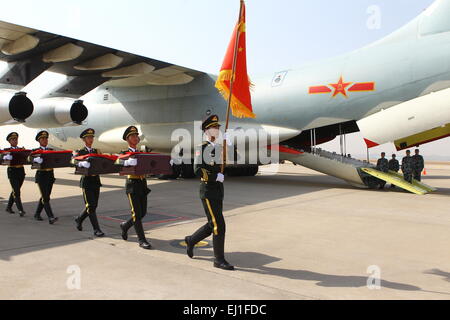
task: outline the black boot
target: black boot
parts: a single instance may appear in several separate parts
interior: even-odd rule
[[[84,220],[88,217],[88,213],[84,210],[81,215],[76,218],[75,219],[76,227],[78,231],[82,231],[83,230],[82,225]]]
[[[50,204],[50,203],[46,202],[48,203],[44,203],[44,208],[49,219],[49,224],[52,225],[59,220],[58,219],[57,217],[54,217]]]
[[[41,213],[44,207],[43,203],[42,205],[42,200],[39,200],[39,203],[34,216],[34,219],[38,221],[43,221],[43,219],[41,217]]]
[[[193,258],[195,245],[199,242],[209,237],[212,233],[212,229],[209,223],[206,224],[200,228],[191,236],[186,237],[185,240],[187,247],[187,255],[191,258]]]
[[[139,246],[144,249],[149,250],[153,249],[153,248],[149,241],[146,239],[144,230],[141,221],[137,221],[139,222],[135,222],[134,227],[139,240]]]
[[[24,210],[21,200],[21,198],[20,197],[16,197],[15,200],[16,205],[19,211],[19,213],[20,217],[24,217],[26,213]]]
[[[6,212],[11,213],[9,214],[13,214],[15,213],[12,209],[13,203],[14,205],[14,198],[12,194],[11,194],[9,198],[8,204],[7,205]]]
[[[121,223],[120,226],[122,232],[121,235],[123,240],[126,241],[128,240],[128,231],[131,227],[133,225],[133,221],[131,219],[126,222]]]
[[[235,269],[234,268],[234,267],[225,260],[224,251],[225,236],[218,235],[213,237],[213,243],[215,259],[214,262],[214,267],[217,268],[230,271]]]
[[[94,231],[94,235],[97,237],[104,237],[105,234],[101,231],[98,221],[97,216],[95,211],[94,211],[89,214],[89,218],[93,227]]]
[[[194,251],[195,243],[194,245],[191,241],[191,237],[190,236],[186,236],[188,237],[185,237],[185,241],[186,245],[187,255],[192,259],[194,256]]]

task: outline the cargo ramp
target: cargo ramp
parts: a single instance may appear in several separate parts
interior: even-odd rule
[[[403,179],[403,175],[391,171],[387,173],[377,170],[375,165],[368,162],[344,156],[339,154],[326,151],[319,148],[315,148],[306,151],[297,149],[287,146],[280,146],[279,150],[280,160],[287,160],[302,166],[343,180],[355,187],[374,189],[378,187],[381,181],[392,184],[400,188],[415,194],[422,195],[435,191],[436,189],[418,181],[414,180],[410,183]]]

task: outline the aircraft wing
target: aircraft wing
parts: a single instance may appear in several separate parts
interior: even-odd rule
[[[0,75],[0,88],[20,90],[44,72],[49,71],[66,75],[67,80],[47,95],[49,96],[78,98],[100,85],[109,81],[112,86],[174,85],[187,84],[203,72],[186,68],[161,61],[86,42],[71,38],[0,21],[0,61],[8,62],[8,67]]]

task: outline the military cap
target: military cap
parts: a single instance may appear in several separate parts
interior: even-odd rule
[[[40,131],[36,136],[35,140],[39,142],[40,139],[43,138],[47,138],[49,137],[49,133],[47,131],[43,130],[44,131]]]
[[[19,136],[17,132],[12,132],[9,134],[8,135],[6,139],[8,141],[13,138],[18,138]]]
[[[219,117],[216,115],[212,115],[206,119],[202,124],[202,130],[204,131],[213,126],[218,126],[220,127],[219,121]]]
[[[95,130],[91,128],[85,130],[80,134],[80,138],[82,139],[86,137],[92,136],[93,138],[95,135]]]
[[[123,140],[125,140],[126,141],[129,136],[135,134],[139,135],[139,133],[138,129],[134,126],[129,126],[131,127],[128,127],[125,131],[123,135]]]

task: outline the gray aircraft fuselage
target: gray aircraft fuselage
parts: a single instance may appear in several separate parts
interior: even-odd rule
[[[291,139],[306,130],[363,118],[376,112],[429,93],[450,87],[450,21],[430,19],[425,13],[389,36],[373,44],[345,55],[297,69],[277,72],[264,77],[252,79],[255,85],[252,95],[255,119],[231,119],[231,129],[247,124],[251,127],[272,126],[282,129],[281,139]],[[112,82],[102,85],[86,97],[85,103],[89,110],[89,116],[83,126],[51,129],[52,138],[51,143],[58,147],[74,149],[80,146],[79,133],[89,126],[96,129],[98,138],[110,131],[122,129],[130,125],[140,125],[144,138],[143,143],[155,151],[169,152],[176,142],[170,140],[173,129],[184,128],[193,133],[195,121],[201,121],[209,113],[218,114],[223,122],[226,112],[226,103],[214,87],[215,76],[203,74],[186,85],[166,86],[116,87]],[[339,94],[329,85],[338,83],[341,77],[344,83],[373,83],[374,91],[350,92],[347,87]],[[108,139],[100,139],[95,143],[104,152],[116,152],[125,146],[117,131]],[[310,94],[309,89],[314,86],[328,86],[332,92],[319,94]],[[446,1],[446,17],[450,17],[450,4]]]

